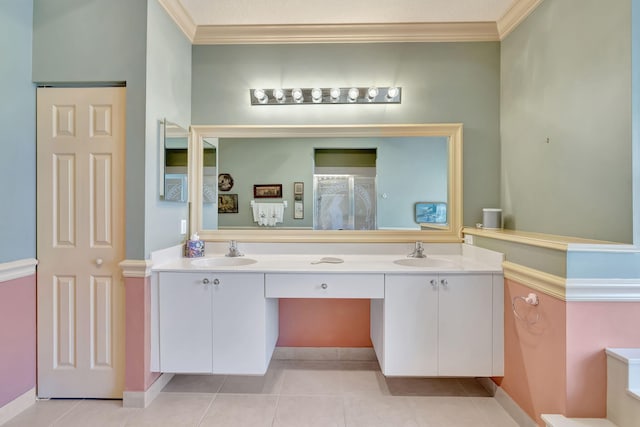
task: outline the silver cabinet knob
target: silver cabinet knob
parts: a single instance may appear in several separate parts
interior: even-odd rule
[[[329,286],[325,283],[322,283],[321,286],[322,289],[327,289],[328,287]]]
[[[438,285],[438,283],[436,279],[432,279],[431,281],[430,279],[430,283],[432,287],[436,288]]]
[[[204,278],[202,281],[202,283],[206,285],[210,283],[210,280],[208,278]]]
[[[103,260],[102,258],[98,258],[95,260],[95,264],[98,266],[101,266],[103,264]]]
[[[441,285],[445,287],[448,286],[448,283],[446,279],[441,279],[440,284],[441,282]]]
[[[216,279],[213,280],[213,284],[215,285],[219,285],[220,284],[220,280],[216,278]]]

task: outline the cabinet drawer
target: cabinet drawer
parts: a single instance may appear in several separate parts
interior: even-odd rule
[[[384,274],[327,274],[265,274],[265,297],[270,298],[353,298],[376,299],[384,298]]]

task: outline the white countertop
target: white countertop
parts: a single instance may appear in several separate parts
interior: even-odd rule
[[[406,266],[395,264],[394,260],[405,259],[413,259],[397,254],[386,255],[372,254],[363,255],[349,254],[254,254],[247,253],[242,258],[256,260],[252,264],[236,266],[204,266],[198,265],[196,260],[211,259],[220,259],[222,263],[230,259],[221,254],[209,255],[203,258],[181,258],[153,266],[153,271],[160,272],[200,272],[205,271],[228,272],[292,273],[375,273],[398,274],[451,273],[502,273],[501,263],[483,261],[472,256],[456,255],[427,255],[427,260],[432,260],[436,265],[426,267]],[[311,264],[324,257],[340,258],[345,262],[337,264],[327,263]]]

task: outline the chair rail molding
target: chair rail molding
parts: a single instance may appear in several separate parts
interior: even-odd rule
[[[143,278],[151,276],[151,268],[153,264],[152,260],[125,260],[119,263],[119,265],[122,270],[122,273],[125,278]]]
[[[38,261],[32,258],[25,259],[4,263],[0,263],[0,283],[28,276],[35,274]]]

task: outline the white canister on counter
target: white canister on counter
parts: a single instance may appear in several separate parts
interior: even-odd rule
[[[483,208],[483,221],[482,228],[487,229],[503,229],[502,209],[492,208]]]

